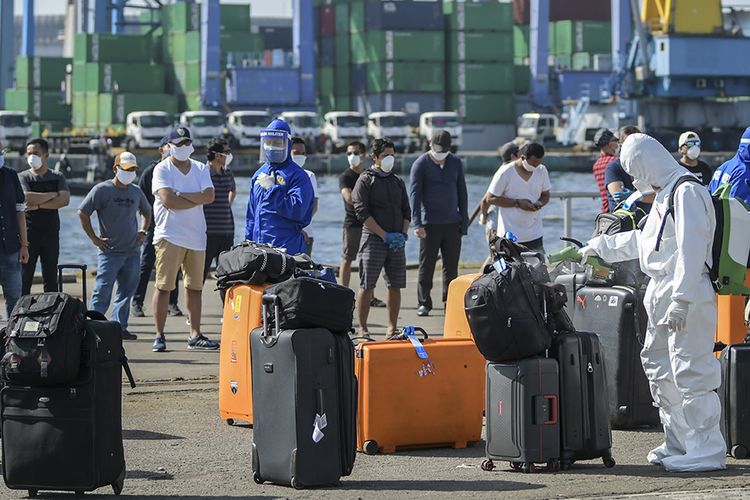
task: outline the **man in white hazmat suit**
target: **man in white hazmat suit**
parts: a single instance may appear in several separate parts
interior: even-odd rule
[[[635,134],[628,137],[621,149],[622,166],[635,180],[635,185],[642,193],[651,187],[657,192],[654,204],[642,230],[593,238],[581,251],[584,258],[596,254],[609,263],[639,258],[641,270],[651,278],[643,301],[649,317],[646,339],[641,355],[644,370],[649,380],[652,397],[658,406],[666,441],[647,455],[651,464],[662,464],[668,472],[716,470],[726,468],[726,446],[719,427],[721,408],[716,390],[721,382],[720,365],[713,352],[717,312],[716,300],[706,265],[711,263],[711,248],[716,221],[708,191],[699,183],[688,182],[681,184],[674,194],[674,215],[668,215],[658,252],[656,248],[659,231],[668,208],[669,197],[676,180],[690,173],[677,163],[660,143],[646,134]]]

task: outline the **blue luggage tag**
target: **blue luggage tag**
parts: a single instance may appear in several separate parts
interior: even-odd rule
[[[428,359],[428,355],[424,347],[418,338],[416,337],[414,327],[412,326],[405,326],[403,329],[403,333],[406,337],[412,344],[416,351],[419,358],[424,359]]]
[[[498,273],[502,272],[507,269],[508,265],[504,258],[499,259],[493,263],[493,267]]]

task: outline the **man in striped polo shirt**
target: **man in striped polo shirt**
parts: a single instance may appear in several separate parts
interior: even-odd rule
[[[211,179],[214,185],[215,195],[213,203],[203,206],[207,229],[207,241],[204,271],[204,281],[208,275],[210,266],[222,251],[229,250],[234,243],[234,221],[231,207],[236,197],[236,186],[233,174],[228,168],[233,158],[230,148],[226,140],[222,138],[214,138],[209,141],[207,148],[207,163],[210,169]]]
[[[600,155],[594,164],[592,169],[601,197],[601,212],[606,213],[611,211],[609,206],[608,193],[605,181],[605,171],[608,164],[617,158],[617,154],[619,143],[618,138],[608,129],[602,128],[595,133],[594,140],[594,144],[600,151]]]

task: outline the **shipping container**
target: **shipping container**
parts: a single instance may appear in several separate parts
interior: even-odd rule
[[[433,111],[440,111],[445,110],[445,95],[441,92],[436,93],[382,93],[353,96],[352,110],[367,114],[382,111],[403,111],[411,116],[412,121],[416,120],[421,113]]]
[[[609,21],[611,18],[611,2],[604,0],[553,0],[549,2],[550,16],[549,18],[551,22],[563,20],[578,20]],[[513,0],[514,14],[515,23],[521,25],[526,25],[530,24],[530,13],[532,0]]]
[[[104,93],[116,92],[127,93],[163,93],[165,89],[165,73],[164,66],[151,64],[137,63],[86,63],[86,81],[84,91]]]
[[[529,26],[513,26],[513,41],[514,59],[521,58],[528,58],[530,54],[530,49]],[[555,54],[555,46],[554,23],[550,23],[548,33],[548,50],[550,54]]]
[[[249,32],[251,19],[250,14],[250,4],[220,4],[220,21],[222,34],[229,32]]]
[[[555,23],[555,35],[554,54],[564,54],[571,55],[575,52],[583,52],[602,53],[611,52],[611,22],[589,21],[567,21],[563,20]]]
[[[15,88],[22,89],[60,90],[62,82],[65,80],[67,65],[72,63],[72,59],[59,57],[26,57],[20,56],[16,58],[16,71]]]
[[[488,2],[470,2],[447,0],[443,3],[448,29],[455,31],[508,31],[512,29],[514,23],[513,16],[513,7],[510,3]]]
[[[349,35],[337,35],[334,42],[335,46],[334,50],[335,54],[335,64],[339,66],[345,65],[349,65],[351,62],[352,58],[351,58],[350,41]]]
[[[86,94],[83,92],[73,92],[72,97],[72,118],[71,122],[74,128],[85,128],[86,118]]]
[[[173,63],[179,63],[196,62],[200,61],[201,53],[201,43],[200,32],[195,31],[180,33],[171,33],[165,36],[163,41],[164,61],[166,64]]]
[[[99,116],[98,112],[99,106],[99,94],[88,92],[85,95],[85,116],[84,127],[89,128],[99,128]]]
[[[200,13],[201,7],[199,3],[185,2],[178,2],[176,3],[163,5],[161,9],[162,17],[162,25],[166,33],[183,33],[189,31],[200,30]]]
[[[530,81],[531,77],[530,68],[528,65],[514,65],[514,90],[516,94],[528,94],[530,91]]]
[[[611,52],[607,54],[594,54],[592,58],[592,66],[594,71],[612,71],[613,66],[612,61],[612,57]]]
[[[328,4],[330,5],[324,5],[320,7],[318,18],[318,35],[321,37],[333,37],[336,33],[335,6]]]
[[[356,95],[365,94],[367,91],[367,64],[353,64],[351,68],[351,94]]]
[[[328,95],[334,95],[334,71],[333,67],[319,67],[318,70],[318,94],[323,96]]]
[[[367,34],[366,32],[352,32],[349,37],[350,44],[351,63],[358,64],[366,63],[368,55]]]
[[[337,36],[347,34],[349,33],[349,4],[345,3],[340,3],[335,6],[335,33]]]
[[[76,33],[74,44],[74,62],[127,62],[146,63],[159,60],[159,54],[153,50],[152,39],[149,35],[138,34],[132,35],[124,34],[90,33]]]
[[[448,43],[448,59],[453,62],[506,62],[511,63],[513,59],[513,31],[501,32],[466,32],[460,31],[447,33]]]
[[[367,93],[398,92],[444,92],[445,88],[444,81],[444,66],[431,63],[417,62],[387,62],[383,63],[368,63],[367,68]]]
[[[396,1],[366,0],[364,24],[366,30],[429,30],[440,31],[444,29],[444,19],[442,11],[442,3],[438,1]]]
[[[575,71],[592,69],[592,63],[591,54],[587,52],[577,52],[572,55],[571,64],[571,68]]]
[[[294,68],[280,68],[276,69],[247,67],[248,68],[234,68],[230,70],[226,83],[227,102],[232,105],[255,106],[292,106],[300,104],[300,90],[298,69]],[[274,89],[270,94],[268,89]]]
[[[235,33],[222,33],[220,36],[222,59],[225,60],[227,54],[231,52],[246,53],[257,53],[262,52],[265,48],[263,44],[263,38],[260,34],[247,32],[248,33],[233,32]]]
[[[5,109],[9,111],[22,111],[27,113],[29,120],[70,121],[71,117],[71,109],[70,105],[65,104],[63,93],[59,91],[16,89],[11,88],[5,90]]]
[[[364,0],[355,0],[350,4],[349,13],[350,11],[349,20],[349,33],[364,33],[366,29],[365,14],[365,4]]]
[[[367,62],[398,61],[429,61],[443,63],[445,51],[444,32],[426,31],[392,31],[370,31],[366,33],[365,54],[359,52],[351,54],[354,63]]]
[[[514,74],[514,66],[510,63],[448,63],[446,67],[448,92],[513,92],[515,87]]]
[[[349,96],[351,93],[351,73],[349,65],[338,65],[334,67],[334,93],[339,96],[344,95]]]
[[[203,110],[200,96],[200,92],[191,92],[193,93],[179,94],[177,100],[178,112],[191,111],[199,111]]]
[[[318,42],[318,64],[322,66],[330,66],[334,65],[336,60],[335,51],[335,37],[321,37]]]
[[[278,27],[260,27],[259,32],[263,38],[263,44],[266,49],[282,49],[286,51],[291,51],[293,48],[293,33],[291,27]]]
[[[166,66],[166,89],[167,93],[190,93],[199,92],[201,88],[200,79],[200,64],[196,62],[192,63],[178,64]]]
[[[161,17],[159,11],[153,10],[144,10],[139,13],[138,18],[139,22],[143,23],[140,27],[140,31],[142,34],[146,34],[150,33],[155,36],[163,35],[164,31],[161,25],[152,32],[153,24],[161,23]]]
[[[138,111],[163,111],[173,115],[177,113],[178,109],[176,96],[167,94],[99,94],[98,110],[99,124],[99,128],[106,128],[112,126],[120,126],[124,125],[127,114]]]
[[[476,123],[515,123],[516,119],[515,98],[512,93],[450,93],[448,96],[448,109],[456,110],[461,117],[463,123],[469,124]]]

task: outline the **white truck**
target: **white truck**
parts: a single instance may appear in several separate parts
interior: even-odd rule
[[[416,138],[413,137],[407,114],[403,112],[375,112],[368,115],[367,134],[368,141],[386,137],[393,141],[396,151],[410,153],[416,150],[417,146]]]
[[[180,114],[179,124],[185,126],[190,129],[192,141],[195,147],[205,147],[210,139],[218,137],[223,137],[224,133],[225,123],[222,113],[215,111],[187,111]]]
[[[141,148],[158,148],[161,140],[164,136],[168,134],[173,126],[173,117],[169,114],[165,112],[155,111],[141,111],[129,113],[126,117],[126,142],[128,150],[132,151]]]
[[[6,149],[17,151],[22,154],[25,154],[25,146],[27,141],[31,138],[32,128],[26,113],[22,111],[0,111],[0,150]]]
[[[557,116],[552,114],[540,113],[523,113],[518,121],[517,132],[517,137],[532,142],[543,144],[557,141],[558,127],[559,122]]]
[[[324,152],[327,154],[333,154],[345,150],[348,143],[356,140],[361,141],[365,141],[366,132],[365,127],[365,117],[362,113],[356,112],[352,112],[332,111],[324,115],[324,123],[322,131],[322,139],[324,142]]]
[[[256,148],[260,148],[260,131],[266,127],[271,122],[272,118],[268,112],[264,111],[247,110],[245,111],[237,111],[230,113],[227,117],[227,127],[233,143],[236,147]]]
[[[441,111],[439,112],[428,112],[420,115],[419,124],[419,131],[420,149],[426,151],[434,131],[438,129],[446,130],[451,136],[451,142],[452,144],[451,151],[455,153],[462,144],[462,127],[459,116],[456,112]]]
[[[288,111],[280,114],[279,117],[290,125],[292,131],[292,135],[300,137],[304,139],[306,143],[306,149],[308,154],[316,152],[320,135],[320,121],[317,113],[308,111]]]

